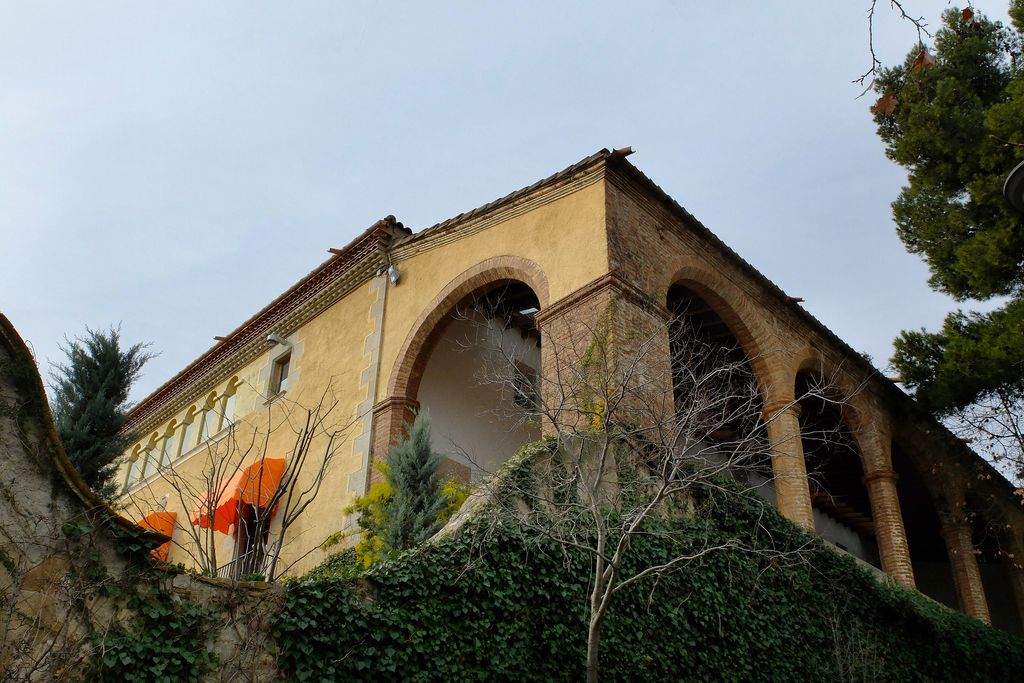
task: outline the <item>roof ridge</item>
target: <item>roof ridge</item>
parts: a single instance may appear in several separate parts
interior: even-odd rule
[[[610,158],[621,150],[611,151],[606,148],[602,149],[547,177],[477,207],[450,217],[412,234],[408,240],[415,240],[441,231],[456,224],[490,212],[519,198],[582,170],[592,165],[596,162]]]

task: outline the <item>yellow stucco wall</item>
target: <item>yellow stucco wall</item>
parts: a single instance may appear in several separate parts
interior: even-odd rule
[[[378,350],[375,401],[386,397],[388,381],[400,349],[420,315],[437,294],[467,269],[491,257],[512,255],[534,261],[546,275],[551,303],[608,272],[608,258],[605,231],[605,184],[596,181],[553,200],[538,197],[528,211],[493,220],[482,230],[471,224],[465,232],[414,239],[395,249],[402,277],[398,286],[388,286],[380,338],[374,337],[374,304],[383,293],[366,281],[295,331],[281,330],[293,343],[290,384],[285,394],[268,402],[266,395],[274,351],[268,351],[237,372],[235,430],[229,439],[222,433],[174,462],[175,476],[199,483],[213,463],[222,460],[230,450],[237,459],[255,437],[255,446],[244,455],[245,464],[257,459],[264,449],[268,457],[291,457],[296,432],[288,424],[305,421],[304,407],[314,407],[326,393],[328,404],[336,401],[328,427],[343,432],[343,438],[324,479],[319,496],[288,530],[280,560],[295,574],[303,573],[321,560],[325,554],[316,548],[330,535],[341,530],[345,522],[342,510],[352,501],[352,480],[365,466],[368,442],[357,446],[358,436],[369,430],[368,371]],[[156,508],[167,495],[166,509],[177,512],[177,528],[168,561],[195,565],[186,529],[196,495],[178,493],[183,486],[172,484],[169,477],[158,474],[135,486],[119,502],[126,515],[138,519]],[[220,563],[231,556],[231,537],[213,533]],[[304,489],[317,470],[310,462],[296,484]],[[321,458],[326,440],[322,434],[312,443],[311,456]],[[222,394],[226,381],[194,397],[197,409],[212,390]],[[139,443],[146,444],[154,430],[164,431],[170,420],[151,427]],[[180,423],[188,409],[174,417]],[[118,481],[124,481],[125,468]]]
[[[294,484],[303,490],[313,481],[326,448],[326,432],[338,431],[332,463],[323,480],[321,493],[288,530],[280,560],[287,565],[296,563],[291,573],[303,572],[322,558],[322,553],[306,554],[341,527],[343,509],[351,497],[338,494],[347,490],[347,477],[358,466],[351,445],[363,426],[355,407],[366,397],[366,387],[360,385],[360,375],[369,362],[362,346],[373,325],[368,312],[375,296],[366,282],[288,337],[293,343],[289,389],[269,402],[265,394],[271,366],[271,351],[264,354],[236,374],[241,381],[237,392],[234,433],[229,438],[222,432],[173,463],[174,476],[157,474],[132,489],[120,502],[126,514],[136,519],[157,508],[163,496],[168,496],[166,510],[178,512],[177,525],[188,525],[196,490],[203,488],[207,470],[217,459],[233,458],[222,480],[235,471],[234,462],[248,464],[261,456],[291,458],[297,431],[304,425],[308,409],[321,405],[333,407],[321,433],[311,442],[309,461]],[[193,564],[187,534],[179,528],[168,561]],[[218,538],[219,558],[231,551],[230,539]],[[175,417],[180,422],[186,411]]]
[[[387,398],[388,381],[398,360],[398,355],[416,320],[438,294],[453,280],[472,266],[494,256],[518,256],[535,262],[547,276],[551,304],[608,272],[608,252],[605,228],[605,184],[596,182],[575,192],[457,240],[416,254],[398,263],[402,276],[400,284],[388,291],[377,393],[377,401]]]

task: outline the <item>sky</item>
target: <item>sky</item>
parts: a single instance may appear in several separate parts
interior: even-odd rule
[[[848,343],[884,369],[900,329],[935,328],[957,303],[927,288],[927,268],[897,240],[889,206],[905,181],[905,171],[886,159],[868,110],[874,99],[851,81],[869,67],[867,0],[844,2],[480,2],[64,2],[0,0],[0,308],[29,343],[44,373],[62,355],[63,338],[119,324],[124,343],[148,341],[156,354],[131,392],[137,402],[282,292],[378,219],[391,213],[415,232],[528,185],[602,148],[634,147],[633,162],[717,235]],[[886,64],[901,60],[916,39],[913,29],[879,1],[875,47]],[[906,5],[936,26],[945,1],[918,0]],[[976,10],[1005,19],[1005,3],[974,2]]]

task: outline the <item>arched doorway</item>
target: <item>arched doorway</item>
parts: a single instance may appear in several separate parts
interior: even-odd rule
[[[422,371],[413,396],[431,418],[433,447],[446,457],[448,470],[462,480],[475,481],[493,473],[525,443],[540,438],[540,425],[535,418],[541,359],[540,334],[534,320],[540,309],[539,297],[530,286],[518,280],[506,280],[483,285],[467,295],[436,323],[422,351]]]
[[[819,536],[856,557],[877,567],[881,566],[869,494],[863,482],[864,472],[859,450],[843,415],[843,402],[817,372],[803,370],[796,375],[795,393],[800,407],[800,430],[810,490],[815,529]]]
[[[690,431],[701,442],[697,450],[728,461],[730,474],[773,504],[775,500],[769,445],[763,422],[763,403],[758,380],[747,353],[731,327],[706,299],[685,284],[679,283],[668,289],[667,306],[670,313],[669,336],[673,391],[678,427]]]

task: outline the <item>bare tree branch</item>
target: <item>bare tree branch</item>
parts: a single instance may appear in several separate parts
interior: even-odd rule
[[[704,491],[757,503],[767,514],[768,502],[764,497],[773,485],[768,427],[778,415],[765,416],[761,392],[750,362],[737,346],[714,339],[691,326],[686,315],[641,329],[626,329],[614,322],[614,311],[593,321],[561,321],[544,330],[543,370],[536,378],[537,387],[523,385],[520,348],[502,341],[505,322],[478,308],[459,312],[460,318],[478,323],[465,348],[478,349],[482,364],[477,381],[501,387],[503,395],[515,397],[521,420],[544,425],[546,449],[505,465],[502,475],[484,482],[493,505],[489,519],[494,525],[514,524],[544,543],[552,542],[565,551],[582,552],[591,559],[588,638],[588,680],[596,680],[601,628],[617,592],[647,579],[653,580],[717,552],[746,552],[779,559],[797,559],[806,548],[749,547],[730,539],[684,550],[660,563],[636,568],[631,552],[634,540],[651,535],[672,536],[671,526],[660,523],[673,516],[685,518],[709,513],[698,509]],[[838,410],[843,406],[826,377],[813,384],[809,393]],[[817,438],[838,440],[823,427]],[[511,409],[508,403],[495,409],[505,418]]]

